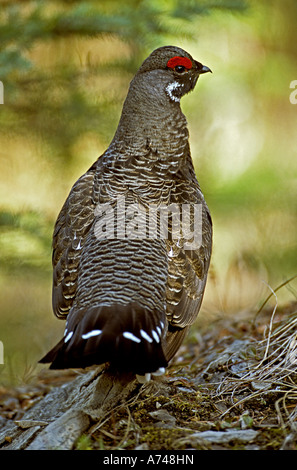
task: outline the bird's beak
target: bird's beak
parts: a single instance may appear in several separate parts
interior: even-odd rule
[[[204,65],[197,61],[195,61],[196,66],[198,70],[197,70],[199,74],[201,74],[209,72],[213,73],[212,72],[212,70],[208,67]]]
[[[204,65],[203,65],[201,70],[199,72],[200,74],[210,72],[212,73],[212,70],[208,67]]]

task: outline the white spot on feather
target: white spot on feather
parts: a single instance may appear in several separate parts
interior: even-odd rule
[[[123,332],[123,336],[127,339],[128,339],[137,343],[140,343],[141,341],[141,339],[137,337],[132,333],[127,331],[128,332]]]
[[[173,95],[173,91],[182,86],[181,84],[176,81],[174,82],[173,82],[168,85],[167,86],[165,90],[166,90],[166,92],[172,101],[179,102],[180,102],[180,98],[177,97]]]
[[[91,337],[100,335],[102,332],[102,330],[91,330],[91,331],[82,335],[82,339],[89,339]]]
[[[145,331],[141,329],[140,331],[140,335],[146,340],[150,343],[154,342],[153,341],[153,340]]]
[[[156,331],[152,330],[152,335],[156,342],[159,343],[160,341],[160,339]]]
[[[72,331],[68,333],[64,340],[65,343],[69,341],[73,335],[73,332]]]

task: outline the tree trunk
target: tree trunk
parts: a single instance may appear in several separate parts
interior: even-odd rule
[[[125,375],[117,375],[108,370],[97,368],[79,376],[71,382],[54,388],[43,398],[25,413],[22,419],[18,421],[9,421],[0,431],[0,450],[19,450],[23,449],[32,450],[68,450],[72,449],[77,439],[94,423],[105,417],[115,406],[128,399],[140,386],[133,376]]]

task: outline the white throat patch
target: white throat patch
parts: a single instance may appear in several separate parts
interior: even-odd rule
[[[182,87],[184,85],[182,85],[176,81],[171,83],[166,87],[166,89],[165,90],[168,95],[172,101],[179,102],[180,102],[180,98],[175,96],[172,92],[178,88]]]

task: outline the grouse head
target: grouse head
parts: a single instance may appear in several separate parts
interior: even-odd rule
[[[163,89],[170,101],[179,102],[181,97],[194,89],[200,74],[211,72],[210,68],[193,59],[191,55],[179,47],[171,46],[164,46],[153,51],[148,58],[144,61],[139,70],[137,76],[142,75],[148,83],[151,79],[157,88],[159,82],[164,85]]]
[[[208,67],[193,59],[191,55],[179,47],[171,46],[164,46],[153,51],[143,63],[132,80],[129,89],[124,105],[120,121],[113,143],[121,143],[135,146],[144,134],[149,140],[155,139],[158,133],[158,139],[163,141],[166,136],[170,139],[165,129],[169,127],[174,128],[179,127],[182,121],[187,125],[180,108],[180,99],[194,88],[200,75],[211,71]],[[170,124],[169,120],[174,117],[175,121]]]

